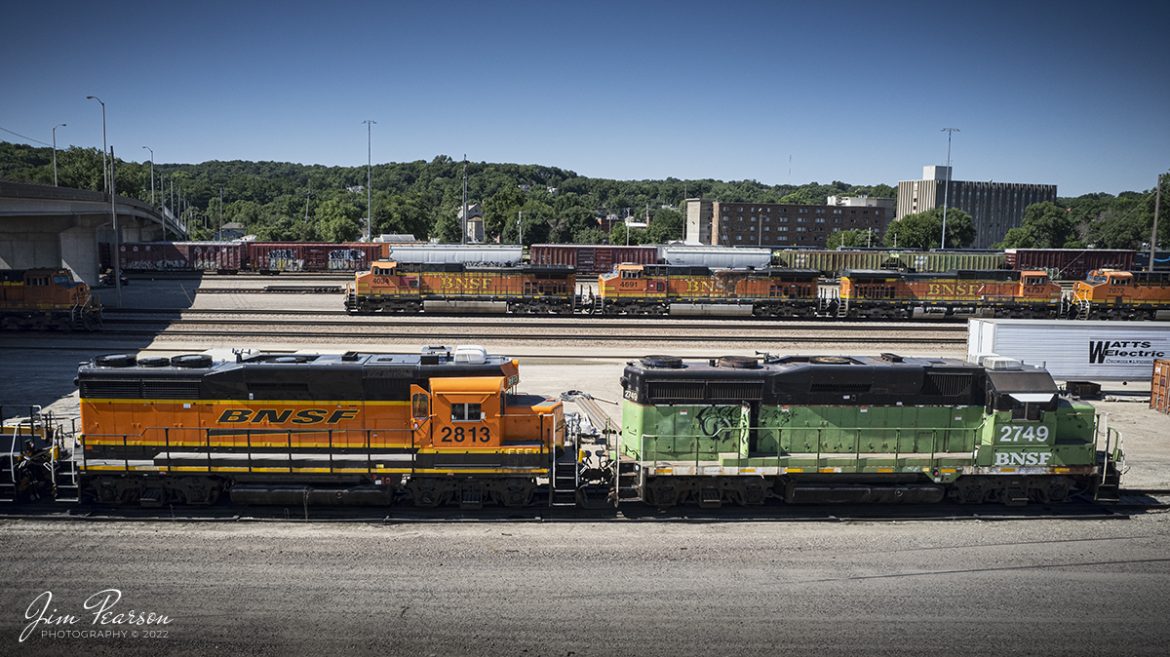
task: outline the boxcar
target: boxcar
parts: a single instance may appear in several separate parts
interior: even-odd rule
[[[530,248],[530,262],[535,265],[556,265],[574,267],[579,274],[594,274],[612,271],[616,265],[625,263],[634,264],[654,264],[659,262],[659,248],[655,246],[577,245],[537,244]]]
[[[1046,269],[1052,271],[1054,279],[1067,280],[1083,280],[1090,270],[1111,268],[1112,269],[1133,270],[1136,252],[1129,250],[1070,249],[1007,249],[1005,253],[1006,263],[1009,268],[1016,270]]]
[[[249,267],[253,272],[273,274],[283,272],[355,272],[369,269],[371,263],[379,258],[382,244],[354,243],[333,244],[329,243],[270,242],[266,243],[249,243],[246,248]]]
[[[236,242],[147,242],[121,244],[119,250],[122,270],[130,272],[202,272],[235,273],[246,268],[244,244]]]

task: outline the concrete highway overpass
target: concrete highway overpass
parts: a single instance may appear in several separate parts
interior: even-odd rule
[[[111,248],[115,241],[109,196],[104,193],[77,189],[0,181],[0,269],[24,269],[38,267],[68,267],[82,280],[92,285],[97,283],[99,272],[99,253],[102,248]],[[158,211],[146,203],[118,195],[113,206],[117,214],[121,242],[155,241],[164,239],[186,239],[186,229],[168,210]]]

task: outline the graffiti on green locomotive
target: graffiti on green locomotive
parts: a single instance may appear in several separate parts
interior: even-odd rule
[[[661,506],[692,502],[714,507],[724,503],[755,504],[776,496],[788,502],[938,502],[948,498],[963,503],[1061,501],[1081,492],[1107,498],[1117,490],[1120,454],[1116,432],[1099,427],[1093,407],[1063,398],[1047,372],[1002,359],[985,367],[951,359],[901,357],[889,353],[880,357],[765,357],[762,361],[737,356],[702,362],[655,356],[627,366],[623,379],[622,457],[638,463],[638,486],[643,500]]]

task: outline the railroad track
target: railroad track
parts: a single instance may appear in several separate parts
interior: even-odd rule
[[[483,326],[477,326],[475,330],[457,330],[449,326],[419,326],[413,331],[389,330],[369,330],[376,327],[362,327],[342,322],[331,330],[319,330],[322,325],[309,323],[286,330],[273,330],[270,325],[251,327],[225,324],[218,322],[202,324],[200,328],[185,328],[187,321],[169,325],[139,326],[108,326],[99,333],[86,337],[87,342],[114,338],[137,337],[221,339],[232,338],[281,340],[328,339],[353,342],[397,340],[436,342],[472,342],[482,340],[516,342],[528,341],[587,342],[641,341],[655,343],[734,343],[859,344],[966,344],[966,338],[961,336],[911,336],[896,334],[878,334],[822,335],[774,333],[697,334],[693,332],[665,334],[660,331],[652,335],[627,333],[617,334],[596,331],[571,333],[519,331],[514,326],[505,331],[482,331]]]
[[[694,507],[679,507],[662,510],[651,507],[630,506],[620,509],[594,509],[533,507],[520,509],[487,508],[478,510],[359,507],[295,506],[222,507],[146,509],[99,505],[71,506],[64,502],[0,507],[0,519],[49,520],[81,520],[99,522],[143,522],[163,520],[194,522],[344,522],[401,524],[467,522],[691,522],[818,522],[981,521],[1033,521],[1047,519],[1080,520],[1125,519],[1136,515],[1165,512],[1170,506],[1170,496],[1126,489],[1121,502],[1109,504],[1080,500],[1050,505],[1033,504],[1022,507],[1008,507],[996,504],[962,505],[943,503],[932,505],[790,505],[771,503],[756,507],[727,507],[716,510],[705,510]]]
[[[703,319],[691,317],[666,316],[656,317],[634,316],[476,315],[427,313],[419,314],[351,315],[341,310],[276,310],[270,311],[251,309],[106,309],[105,325],[110,326],[128,326],[179,322],[194,325],[251,322],[345,326],[392,326],[464,324],[472,320],[476,326],[509,327],[538,326],[542,328],[581,328],[583,318],[590,327],[643,328],[656,331],[663,328],[699,328],[713,331],[748,328],[769,329],[795,329],[839,332],[868,332],[887,330],[903,333],[935,332],[958,335],[966,335],[966,324],[935,320],[895,322],[840,322],[824,320],[775,320],[751,318],[737,318]],[[334,320],[316,318],[339,318]]]

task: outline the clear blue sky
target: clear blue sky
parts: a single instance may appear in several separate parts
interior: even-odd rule
[[[95,94],[107,102],[109,138],[120,157],[144,161],[148,144],[160,163],[244,159],[346,165],[366,163],[365,119],[374,119],[374,162],[428,160],[440,153],[480,161],[548,164],[596,177],[755,179],[768,184],[840,180],[863,185],[919,178],[922,165],[946,160],[945,127],[957,127],[952,153],[956,179],[1056,183],[1061,195],[1149,189],[1159,171],[1170,169],[1170,2],[636,2],[542,2],[7,2],[2,12],[0,126],[46,142],[56,122],[59,145],[101,146],[100,107],[83,97]]]

